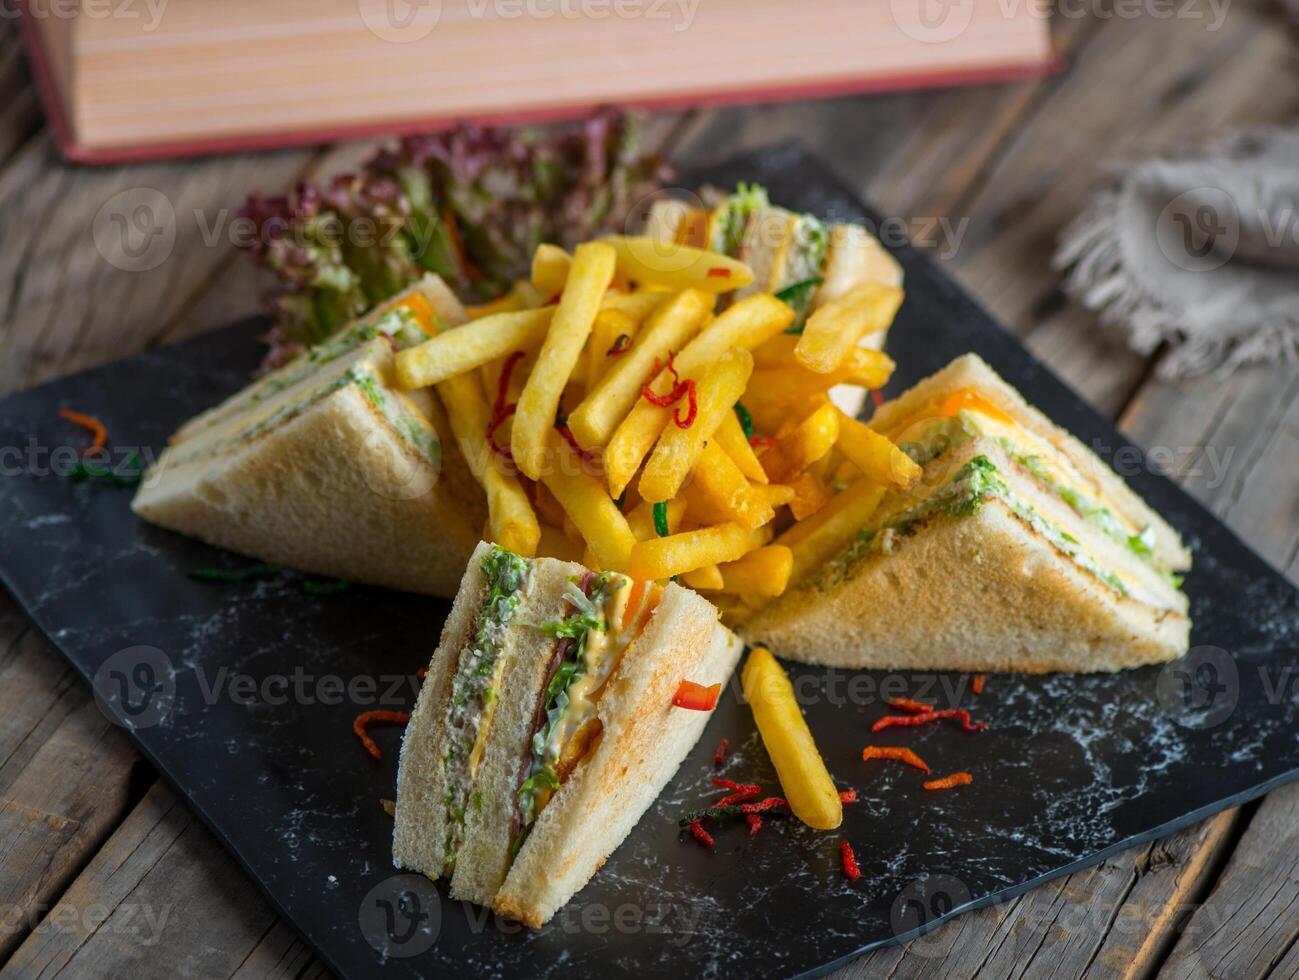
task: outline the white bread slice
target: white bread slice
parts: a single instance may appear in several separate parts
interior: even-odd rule
[[[701,684],[727,683],[743,649],[738,639],[718,624],[717,610],[697,594],[670,584],[646,629],[610,679],[597,708],[604,729],[599,740],[540,814],[493,903],[495,911],[539,928],[586,883],[624,839],[667,784],[705,728],[711,713],[675,708],[670,702],[681,680],[688,679]]]
[[[530,758],[530,742],[536,726],[536,709],[557,642],[540,630],[542,624],[562,621],[571,611],[563,590],[570,577],[580,580],[587,570],[579,564],[546,558],[535,559],[526,603],[515,616],[509,638],[513,649],[498,686],[501,693],[472,789],[481,805],[467,809],[464,832],[451,883],[451,897],[488,906],[505,879],[509,866],[516,793]]]
[[[756,208],[748,217],[737,258],[749,266],[754,275],[753,281],[735,293],[736,301],[757,293],[772,291],[779,288],[788,251],[794,244],[793,229],[799,215],[786,209],[776,207]]]
[[[452,439],[439,405],[425,402],[434,419],[420,423],[412,410],[411,424],[428,428],[421,436],[440,442],[440,466],[434,466],[371,402],[357,384],[346,384],[283,421],[221,450],[172,468],[172,461],[190,445],[188,439],[165,451],[142,483],[131,507],[144,519],[217,546],[305,572],[433,595],[454,596],[486,515],[484,501]]]
[[[691,210],[690,206],[682,200],[668,198],[658,200],[653,203],[647,216],[643,232],[644,236],[665,243],[676,243],[678,238],[678,230],[681,224],[688,216]]]
[[[486,581],[481,568],[482,558],[491,550],[491,544],[480,542],[471,555],[402,740],[398,765],[393,857],[395,867],[416,871],[435,879],[441,876],[446,862],[445,846],[447,818],[443,758],[446,748],[446,731],[443,723],[460,654],[467,642],[486,597]]]
[[[976,389],[980,395],[1013,417],[1020,426],[1041,437],[1068,459],[1088,483],[1078,489],[1104,501],[1122,517],[1138,527],[1150,526],[1153,537],[1151,560],[1155,567],[1167,571],[1183,571],[1191,566],[1191,554],[1176,531],[1095,454],[1070,433],[1059,427],[1033,406],[976,354],[970,353],[957,358],[933,375],[919,382],[900,396],[877,409],[869,424],[880,433],[892,436],[917,417],[922,417],[952,393],[967,388]]]

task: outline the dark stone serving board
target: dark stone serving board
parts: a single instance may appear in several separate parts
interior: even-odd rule
[[[248,562],[139,522],[129,511],[130,490],[61,477],[84,436],[57,417],[60,406],[91,412],[105,420],[116,446],[158,448],[178,423],[241,386],[258,359],[259,322],[249,322],[10,397],[0,407],[0,576],[34,621],[94,687],[109,716],[126,719],[139,748],[178,789],[330,966],[346,977],[475,974],[511,977],[765,975],[819,972],[879,945],[907,939],[949,914],[1001,900],[1265,792],[1299,772],[1294,676],[1299,640],[1299,594],[1210,514],[1143,464],[1130,481],[1196,548],[1196,569],[1189,578],[1196,650],[1179,664],[1110,676],[990,677],[985,695],[973,698],[963,676],[792,669],[817,741],[838,781],[861,795],[837,833],[817,833],[790,820],[773,820],[752,840],[741,825],[718,830],[715,854],[678,832],[677,816],[714,798],[712,755],[722,736],[733,746],[721,774],[777,791],[777,782],[733,681],[708,729],[669,787],[596,877],[546,929],[531,933],[450,900],[443,886],[391,871],[390,821],[379,800],[393,797],[398,732],[378,731],[385,758],[376,764],[360,750],[350,724],[361,709],[408,707],[448,607],[440,601],[363,588],[333,596],[311,595],[293,578],[213,585],[186,576],[198,566],[246,567]],[[889,345],[899,365],[893,393],[966,351],[978,351],[1048,414],[1108,456],[1126,441],[997,325],[931,263],[902,246],[908,293]],[[691,177],[691,183],[760,180],[778,203],[839,219],[868,220],[869,212],[797,148],[780,146]],[[880,697],[905,693],[967,703],[990,727],[976,736],[945,727],[871,737],[867,727],[883,710]],[[867,741],[911,745],[941,772],[970,770],[974,784],[945,793],[922,792],[918,771],[859,758]],[[850,884],[840,870],[839,840],[855,846],[863,877]]]

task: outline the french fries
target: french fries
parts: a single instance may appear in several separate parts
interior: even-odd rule
[[[602,309],[596,318],[588,344],[584,389],[588,393],[595,387],[612,364],[616,363],[637,334],[640,324],[627,313],[612,309]]]
[[[636,537],[626,519],[609,496],[600,480],[585,471],[579,458],[564,447],[557,446],[552,438],[547,453],[548,459],[543,460],[541,481],[554,496],[568,518],[578,529],[602,568],[617,571],[627,571],[636,545]]]
[[[705,444],[726,416],[733,414],[732,407],[742,394],[752,371],[752,355],[741,349],[726,353],[697,383],[696,417],[683,427],[679,421],[682,409],[677,410],[676,423],[665,427],[640,479],[638,492],[642,499],[653,502],[668,500],[675,495],[698,458]]]
[[[552,244],[540,244],[534,253],[531,270],[531,284],[544,296],[549,297],[557,295],[564,289],[574,259],[562,248]]]
[[[873,389],[882,388],[889,380],[895,367],[894,362],[886,355],[880,352],[854,347],[845,357],[841,365],[832,371],[824,373],[814,372],[798,364],[776,368],[754,369],[753,388],[763,400],[791,404],[825,392],[835,385],[848,384]]]
[[[768,294],[756,294],[734,304],[700,332],[675,359],[678,375],[683,378],[695,377],[731,349],[750,350],[784,330],[794,319],[793,309]],[[672,410],[641,399],[616,429],[606,448],[605,464],[611,494],[620,496],[667,423]],[[672,379],[666,368],[651,384],[651,390],[661,396],[672,390]]]
[[[918,481],[923,469],[888,439],[865,424],[841,413],[836,449],[872,482],[885,485],[894,490],[907,490]]]
[[[820,459],[833,447],[839,435],[842,413],[832,404],[827,403],[816,410],[788,434],[780,438],[760,459],[764,469],[773,483],[783,483],[792,479],[812,463]]]
[[[788,585],[793,566],[793,553],[790,547],[774,544],[756,549],[732,562],[719,566],[719,571],[722,582],[721,590],[742,597],[773,598],[783,594]]]
[[[500,313],[467,323],[439,333],[422,343],[399,352],[395,359],[398,384],[405,388],[416,388],[434,385],[503,357],[515,350],[536,348],[545,337],[555,311],[555,307],[543,307],[535,310]]]
[[[732,521],[748,529],[754,529],[770,522],[774,517],[774,510],[760,490],[754,488],[724,450],[715,442],[710,442],[702,450],[692,472],[691,485],[694,492],[703,496],[709,509],[724,515],[723,520]]]
[[[808,469],[788,484],[795,493],[790,503],[790,512],[796,521],[805,520],[823,507],[831,498],[831,493],[814,471]]]
[[[680,579],[692,589],[707,591],[720,591],[723,587],[723,577],[717,565],[708,565],[683,574]]]
[[[742,673],[742,691],[752,710],[761,737],[774,766],[791,811],[808,826],[822,830],[836,829],[842,822],[842,805],[838,791],[820,755],[795,697],[793,687],[783,669],[767,649],[759,646],[750,652]]]
[[[660,536],[654,522],[652,503],[642,501],[627,514],[627,521],[637,539],[643,541]],[[666,524],[669,534],[675,534],[680,527],[683,518],[687,510],[687,502],[685,498],[679,497],[665,503],[665,514]]]
[[[672,290],[697,289],[712,293],[723,293],[743,288],[753,282],[753,272],[744,264],[726,256],[684,245],[667,243],[649,238],[616,236],[603,239],[617,251],[619,271],[634,283],[656,285]]]
[[[860,530],[865,527],[888,491],[883,487],[863,478],[840,493],[810,518],[795,524],[783,533],[774,543],[790,547],[794,558],[789,581],[798,585],[810,572],[822,565],[850,543]]]
[[[826,304],[812,313],[795,348],[796,358],[808,369],[822,374],[836,369],[864,335],[887,328],[892,322],[902,301],[903,293],[900,288],[876,283],[868,283],[852,290],[842,298]]]
[[[616,256],[613,248],[599,241],[578,246],[564,290],[537,360],[519,399],[511,437],[511,449],[515,463],[524,474],[535,480],[541,476],[546,459],[546,443],[554,425],[561,396],[587,340],[605,292],[613,275]]]
[[[733,413],[724,419],[714,434],[714,438],[747,479],[762,484],[768,483],[768,479],[749,441],[737,416]]]
[[[524,491],[518,480],[501,472],[493,459],[486,467],[484,485],[488,502],[491,539],[515,553],[528,557],[536,556],[541,534],[540,525]]]
[[[707,566],[736,560],[749,551],[766,543],[771,533],[767,528],[750,531],[736,524],[728,524],[702,528],[639,542],[633,548],[627,573],[636,579],[654,580],[668,578]]]
[[[631,347],[617,359],[569,417],[569,427],[580,444],[589,449],[606,445],[619,424],[635,404],[655,361],[663,363],[671,352],[682,349],[698,331],[706,315],[712,310],[715,297],[697,290],[687,290],[663,301],[638,333]]]

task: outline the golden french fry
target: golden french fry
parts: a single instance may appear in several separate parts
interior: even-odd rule
[[[601,302],[601,310],[616,310],[627,314],[639,323],[645,320],[675,294],[667,292],[643,290],[629,293],[610,290]]]
[[[750,350],[788,327],[795,315],[792,309],[769,294],[759,293],[735,303],[700,331],[675,359],[678,375],[683,378],[695,377],[731,349]],[[604,459],[611,492],[616,496],[620,495],[665,427],[672,411],[641,398],[615,431],[607,446]],[[666,368],[649,386],[656,394],[663,395],[672,389],[672,380]]]
[[[808,466],[830,451],[839,435],[841,412],[831,404],[825,404],[812,413],[788,434],[781,438],[759,459],[772,482],[787,483]]]
[[[754,615],[754,610],[750,608],[739,598],[722,593],[709,594],[708,600],[720,610],[722,623],[731,628],[736,628],[745,624]]]
[[[720,575],[724,584],[720,587],[722,591],[744,597],[772,598],[781,595],[787,587],[793,566],[793,553],[790,547],[772,544],[752,551],[736,561],[719,566]]]
[[[789,485],[795,494],[789,503],[792,515],[796,521],[805,520],[826,505],[831,498],[831,493],[814,471],[809,469],[792,480]]]
[[[739,420],[734,411],[725,418],[714,434],[714,440],[726,453],[747,479],[760,484],[766,484],[769,480],[744,432]],[[749,386],[752,387],[752,375]]]
[[[563,291],[570,272],[573,260],[563,248],[552,244],[540,244],[534,252],[531,271],[531,282],[538,292],[547,297],[556,296]]]
[[[754,350],[755,370],[768,370],[800,366],[795,354],[795,349],[802,335],[783,333],[772,338]]]
[[[886,437],[859,421],[840,413],[840,426],[835,448],[865,475],[868,480],[898,490],[908,489],[918,481],[923,469]]]
[[[578,246],[564,291],[535,365],[520,396],[512,430],[511,447],[515,463],[522,472],[533,479],[539,478],[545,462],[548,437],[553,429],[561,397],[589,335],[614,269],[615,253],[610,246],[596,241]]]
[[[653,504],[642,500],[627,515],[627,520],[637,539],[643,541],[660,536],[653,517]],[[669,535],[678,531],[687,508],[687,501],[683,498],[676,498],[666,503],[666,522]]]
[[[681,578],[684,584],[693,589],[715,591],[722,589],[724,584],[722,576],[717,565],[708,565],[683,574]]]
[[[899,288],[878,283],[867,283],[856,288],[840,299],[827,303],[811,314],[795,350],[796,357],[808,369],[821,373],[827,373],[836,369],[864,335],[887,328],[892,322],[903,299],[903,291]]]
[[[894,361],[881,352],[853,347],[840,366],[831,372],[817,373],[799,365],[777,368],[755,369],[751,384],[754,391],[760,392],[766,401],[790,404],[797,404],[811,397],[825,392],[835,385],[848,384],[868,388],[879,388],[888,383],[895,367]]]
[[[547,456],[541,468],[541,481],[554,496],[597,558],[602,569],[626,571],[636,539],[626,519],[609,496],[600,480],[586,472],[577,456],[552,442],[547,448]]]
[[[697,290],[686,290],[662,302],[637,334],[631,347],[618,357],[569,417],[569,426],[580,445],[588,449],[606,445],[619,424],[635,404],[655,362],[664,362],[672,351],[681,350],[699,330],[704,318],[712,309],[715,297]]]
[[[752,710],[761,737],[774,766],[790,810],[807,825],[820,830],[834,829],[842,824],[842,805],[838,791],[817,748],[794,694],[792,685],[783,669],[767,649],[759,646],[751,650],[742,672],[742,691]]]
[[[546,336],[555,307],[544,307],[536,310],[500,313],[441,332],[422,343],[399,352],[395,359],[398,384],[406,389],[429,386],[477,368],[515,351],[535,348]]]
[[[706,566],[735,560],[749,551],[766,543],[766,537],[762,530],[750,531],[731,523],[677,533],[665,538],[655,538],[639,542],[633,547],[627,573],[637,579],[664,579]]]
[[[745,287],[753,281],[753,273],[745,264],[720,254],[682,245],[641,237],[614,237],[603,239],[617,250],[619,271],[625,274],[633,283],[658,285],[675,290],[694,288],[713,293],[725,293]]]
[[[639,481],[638,491],[642,499],[653,502],[667,500],[675,496],[706,443],[725,417],[732,414],[732,407],[743,392],[752,371],[752,355],[741,349],[726,353],[697,381],[696,392],[697,413],[692,422],[685,428],[675,424],[665,427]]]
[[[616,365],[627,354],[618,352],[630,346],[638,331],[640,324],[622,310],[601,310],[596,318],[588,345],[584,387],[588,393],[594,390],[599,382],[611,367]],[[570,430],[572,425],[570,413]]]
[[[566,561],[581,562],[583,555],[583,548],[575,543],[560,529],[543,523],[540,527],[539,540],[536,551],[539,556],[555,558]]]
[[[713,511],[721,513],[724,521],[732,521],[751,530],[770,522],[774,517],[774,511],[758,488],[753,487],[723,449],[714,441],[703,448],[691,473],[690,486],[697,494],[701,494]]]
[[[731,515],[713,502],[712,498],[700,488],[696,481],[692,480],[683,487],[679,496],[675,499],[685,501],[685,516],[690,524],[697,527],[731,523]]]
[[[492,535],[491,540],[520,555],[531,557],[535,555],[540,538],[540,526],[526,495],[518,480],[500,472],[496,465],[488,465],[486,472],[485,488],[489,510],[489,525]]]
[[[795,584],[801,583],[808,574],[819,568],[850,543],[858,533],[869,521],[887,492],[886,488],[863,478],[840,493],[810,518],[794,524],[775,541],[792,549],[794,558],[790,581]]]
[[[796,492],[793,486],[778,484],[771,484],[760,486],[754,486],[753,491],[771,507],[774,508],[787,505],[793,502]]]

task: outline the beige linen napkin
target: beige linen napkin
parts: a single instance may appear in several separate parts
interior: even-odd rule
[[[1085,210],[1063,233],[1055,259],[1056,268],[1068,271],[1063,287],[1076,300],[1127,333],[1131,347],[1145,354],[1166,343],[1169,347],[1157,370],[1162,378],[1188,377],[1217,369],[1226,372],[1246,363],[1287,361],[1299,358],[1299,130],[1273,127],[1233,132],[1180,158],[1145,161],[1115,169],[1110,184],[1096,194]]]

